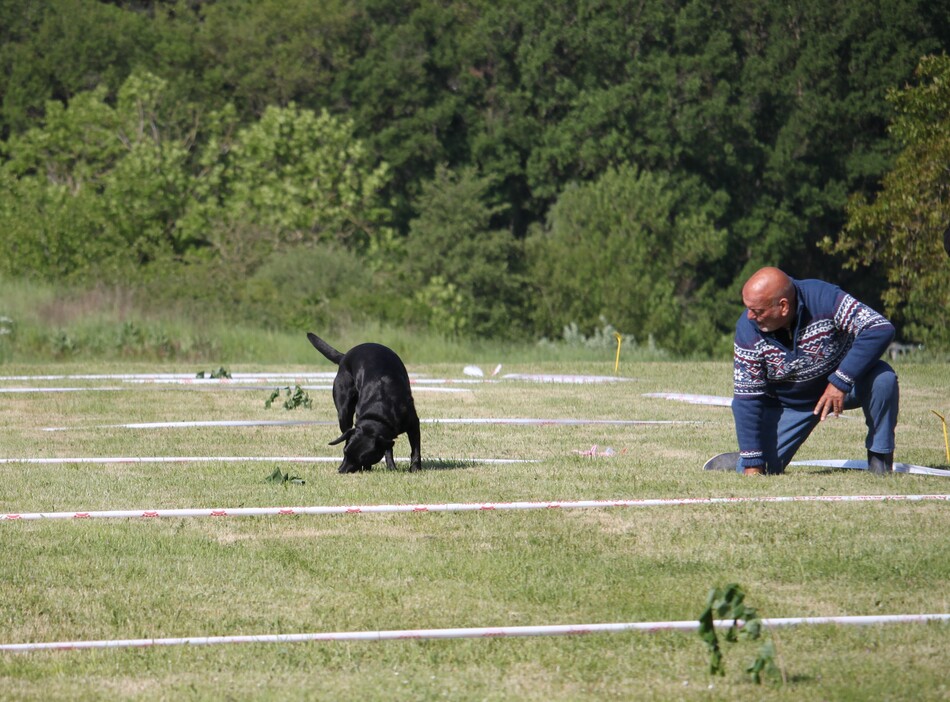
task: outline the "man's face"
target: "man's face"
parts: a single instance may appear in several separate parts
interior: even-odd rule
[[[743,294],[743,303],[747,309],[747,317],[763,332],[773,332],[786,326],[789,320],[790,306],[787,299],[783,298],[778,300],[753,293]]]

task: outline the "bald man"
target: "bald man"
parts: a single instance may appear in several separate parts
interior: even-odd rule
[[[836,286],[819,280],[794,280],[778,268],[766,267],[751,275],[741,291],[746,310],[737,321],[734,346],[734,396],[732,405],[739,448],[737,471],[748,475],[781,474],[814,428],[830,414],[837,416],[845,409],[862,408],[868,429],[866,444],[869,471],[880,475],[892,471],[899,397],[896,372],[880,358],[895,335],[894,327],[887,319]]]

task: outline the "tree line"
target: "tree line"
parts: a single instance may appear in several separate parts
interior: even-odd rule
[[[950,221],[947,202],[950,0],[775,1],[697,0],[452,2],[445,0],[183,0],[0,2],[0,274],[133,287],[147,300],[214,304],[257,322],[293,328],[379,318],[464,337],[557,337],[569,323],[588,333],[607,321],[622,332],[681,354],[716,354],[729,350],[743,279],[761,264],[780,265],[793,276],[829,278],[894,317],[904,337],[939,346],[949,343],[950,274],[940,241]]]

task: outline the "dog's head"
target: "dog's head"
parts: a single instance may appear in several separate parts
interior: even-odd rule
[[[382,437],[374,433],[370,427],[352,427],[336,439],[330,442],[329,445],[335,445],[345,441],[344,452],[344,464],[348,469],[341,472],[349,472],[368,469],[382,460],[386,452],[392,450],[394,446],[394,440]]]

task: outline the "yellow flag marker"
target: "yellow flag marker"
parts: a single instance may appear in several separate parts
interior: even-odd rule
[[[935,415],[939,417],[942,423],[946,454],[947,460],[950,464],[950,441],[948,441],[948,436],[947,423],[945,417],[939,413],[934,410],[931,410]]]
[[[615,363],[615,374],[617,373],[619,366],[619,362],[621,346],[623,338],[621,334],[617,332],[614,332],[615,337],[617,340],[617,347]]]

